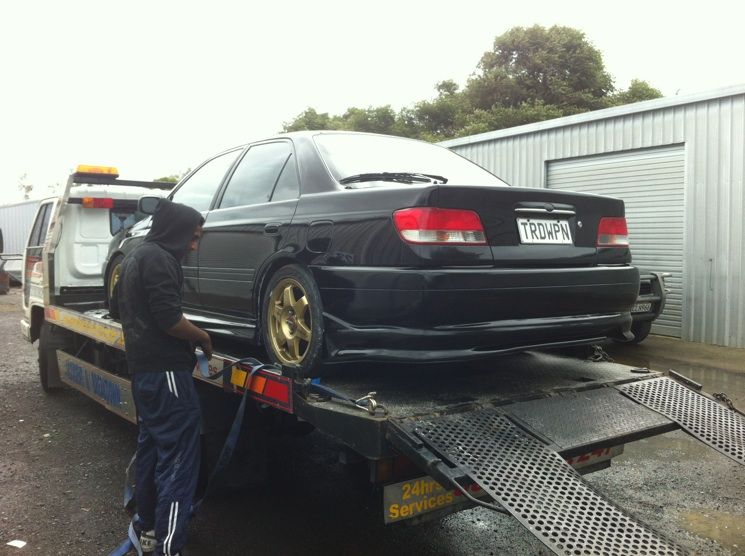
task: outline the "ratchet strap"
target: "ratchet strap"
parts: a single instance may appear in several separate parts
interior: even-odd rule
[[[244,419],[246,403],[248,397],[244,391],[229,432],[221,451],[216,464],[210,475],[202,498],[193,503],[190,514],[192,518],[209,494],[216,478],[222,473],[229,463],[235,450]],[[205,355],[198,354],[198,362],[201,374],[204,378],[217,379],[234,366],[241,364],[250,365],[249,379],[258,371],[269,366],[253,358],[246,358],[227,364],[219,371],[210,375],[206,363]],[[124,507],[130,509],[134,508],[134,495],[133,481],[134,465],[136,457],[136,452],[130,461],[125,473],[124,500]],[[134,549],[134,545],[129,535],[116,549],[111,552],[108,556],[124,556]]]
[[[360,398],[356,399],[348,396],[320,383],[320,379],[317,378],[312,380],[307,391],[325,397],[342,400],[351,403],[359,409],[366,410],[372,415],[377,415],[379,411],[383,415],[387,415],[388,411],[386,407],[378,402],[374,398],[377,392],[370,392],[366,395]]]

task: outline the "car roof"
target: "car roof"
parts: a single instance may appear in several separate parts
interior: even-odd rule
[[[244,147],[251,144],[277,139],[287,138],[291,139],[298,138],[309,139],[317,135],[352,135],[369,136],[392,137],[399,139],[407,139],[413,141],[419,141],[421,140],[400,136],[396,136],[388,134],[378,133],[362,132],[350,130],[335,130],[319,129],[317,130],[305,130],[280,133],[262,138],[255,139],[238,146]],[[231,148],[237,148],[235,146]]]

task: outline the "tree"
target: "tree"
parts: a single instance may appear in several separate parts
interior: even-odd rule
[[[528,28],[516,27],[495,39],[493,50],[485,53],[482,57],[476,72],[467,85],[466,93],[475,109],[490,110],[494,105],[512,108],[539,103],[572,112],[591,110],[602,107],[604,98],[613,91],[613,81],[605,69],[601,53],[586,38],[584,33],[576,29],[560,26],[546,28],[536,25]]]
[[[396,121],[396,114],[390,105],[375,108],[371,107],[364,109],[352,107],[348,109],[342,117],[338,129],[354,130],[375,133],[389,133],[393,132]]]
[[[537,122],[560,117],[566,114],[557,106],[545,105],[539,102],[532,104],[527,103],[515,108],[496,106],[489,110],[483,110],[477,109],[468,115],[465,125],[458,132],[457,136],[465,136]]]
[[[662,97],[661,91],[653,87],[645,81],[634,79],[625,91],[620,91],[609,98],[612,105],[621,105],[644,101]]]
[[[432,140],[438,140],[456,135],[465,126],[467,115],[473,111],[463,94],[458,91],[459,87],[453,80],[447,80],[437,83],[436,88],[438,95],[433,101],[419,101],[412,112],[413,119],[411,123],[416,136]]]
[[[192,170],[189,167],[188,169],[179,174],[173,174],[157,178],[154,181],[162,182],[177,183]]]
[[[29,200],[32,191],[35,185],[28,183],[27,178],[27,173],[25,173],[19,177],[18,189],[22,192],[24,196],[24,200]]]
[[[172,174],[172,175],[160,177],[161,178],[157,178],[153,181],[162,182],[176,183],[180,180],[179,176]]]
[[[401,125],[402,118],[406,118],[396,113],[390,105],[364,108],[350,107],[343,115],[331,116],[327,113],[319,113],[313,108],[307,109],[290,122],[284,122],[283,131],[287,132],[305,130],[352,130],[368,132],[401,135],[407,135],[407,125]]]
[[[283,123],[283,131],[287,132],[305,130],[313,130],[336,129],[331,123],[331,119],[328,113],[323,113],[319,114],[315,109],[309,107],[303,112],[297,116],[292,121]]]
[[[420,101],[396,113],[390,106],[361,108],[351,107],[342,115],[331,115],[308,108],[293,120],[284,124],[284,131],[307,129],[341,129],[385,133],[434,141],[495,130],[658,97],[662,94],[645,81],[633,80],[627,90],[616,92],[611,77],[605,68],[601,52],[589,42],[583,32],[569,27],[555,26],[548,28],[536,25],[528,28],[515,27],[495,39],[493,49],[484,53],[474,73],[468,80],[463,90],[451,79],[437,82],[435,98]]]

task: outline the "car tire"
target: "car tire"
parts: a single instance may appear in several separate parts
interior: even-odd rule
[[[643,321],[645,322],[632,323],[631,331],[634,335],[634,339],[628,343],[634,344],[638,344],[645,340],[650,333],[652,324],[652,321]]]
[[[105,299],[107,308],[111,308],[111,303],[114,288],[119,278],[121,270],[121,264],[124,258],[120,253],[112,258],[108,266],[105,285],[106,285],[106,294]]]
[[[69,340],[68,336],[57,331],[47,322],[43,322],[41,326],[38,347],[38,359],[40,383],[44,392],[51,393],[60,390],[63,385],[60,378],[59,366],[57,361],[56,350],[63,349],[69,347]]]
[[[262,308],[261,315],[263,343],[272,362],[287,370],[292,369],[298,377],[316,376],[320,370],[323,342],[323,316],[320,293],[310,273],[304,268],[298,265],[289,265],[281,268],[273,274],[268,283],[262,299]]]

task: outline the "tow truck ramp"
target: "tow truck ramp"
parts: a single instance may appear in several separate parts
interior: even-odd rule
[[[745,433],[743,416],[666,377],[659,377],[594,390],[500,406],[486,406],[478,409],[415,420],[401,420],[392,424],[389,435],[391,442],[441,482],[465,493],[465,486],[473,482],[497,503],[496,509],[510,514],[554,553],[563,555],[616,554],[660,555],[685,554],[686,550],[608,501],[590,485],[566,461],[567,455],[603,444],[603,438],[620,441],[625,435],[639,437],[681,427],[742,464]]]
[[[702,395],[667,377],[662,377],[618,386],[619,390],[631,398],[674,421],[688,433],[720,452],[741,464],[745,464],[745,419],[742,414]]]

